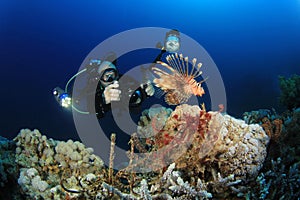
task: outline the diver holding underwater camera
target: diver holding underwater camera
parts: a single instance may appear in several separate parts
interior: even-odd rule
[[[96,115],[98,119],[102,118],[111,108],[111,103],[116,103],[120,106],[124,106],[129,104],[129,111],[138,111],[143,101],[147,98],[154,95],[154,87],[149,80],[145,80],[145,83],[139,84],[139,88],[135,87],[138,83],[131,77],[124,75],[125,77],[119,74],[117,67],[117,56],[112,52],[103,59],[92,59],[84,69],[80,71],[71,78],[66,85],[65,90],[57,87],[53,90],[53,94],[58,103],[64,108],[72,107],[77,112],[84,114],[92,114],[94,109],[96,111]],[[87,111],[82,111],[76,107],[76,103],[80,102],[80,99],[72,99],[68,91],[68,87],[71,81],[82,73],[88,73],[88,82],[86,87],[80,92],[80,96],[87,98]],[[164,44],[162,46],[160,42],[155,46],[161,50],[160,53],[153,62],[154,64],[158,61],[161,61],[161,58],[164,53],[170,53],[177,52],[180,47],[180,33],[176,30],[171,30],[166,33]],[[89,85],[98,81],[96,91],[92,90]],[[150,71],[151,66],[143,71],[145,72]],[[120,80],[126,79],[120,83]],[[93,108],[90,106],[96,106]]]
[[[115,103],[120,109],[125,109],[129,101],[129,109],[134,110],[138,109],[143,101],[148,97],[154,95],[154,89],[152,85],[149,81],[144,84],[142,84],[135,90],[137,84],[136,80],[126,75],[122,79],[122,84],[119,83],[121,76],[116,66],[117,61],[115,53],[111,53],[103,59],[91,59],[85,68],[73,76],[67,83],[65,91],[57,87],[53,90],[53,94],[62,107],[68,108],[71,107],[76,111],[82,114],[91,114],[95,112],[98,119],[102,118],[111,108],[111,103]],[[84,72],[88,74],[87,85],[79,91],[79,95],[75,97],[71,98],[68,92],[68,85],[73,79]],[[79,103],[81,102],[82,98],[85,98],[87,102],[87,111],[83,111],[78,108]],[[96,84],[96,92],[91,86]]]
[[[115,107],[122,109],[126,109],[129,101],[129,110],[133,112],[138,111],[142,102],[148,97],[153,96],[154,92],[154,88],[150,81],[140,84],[133,78],[129,76],[120,74],[116,67],[117,63],[116,57],[114,53],[112,53],[106,57],[104,62],[98,66],[97,66],[100,79],[97,86],[95,97],[95,108],[98,118],[102,118],[105,114],[105,113],[111,109],[111,104],[115,102]],[[140,86],[137,88],[138,84]]]

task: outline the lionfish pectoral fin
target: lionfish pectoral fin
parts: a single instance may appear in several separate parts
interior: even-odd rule
[[[170,75],[166,72],[158,68],[154,67],[152,69],[154,73],[161,77],[165,75],[165,76],[169,76]]]
[[[167,68],[168,69],[172,72],[175,72],[176,71],[173,67],[168,65],[168,64],[161,61],[157,61],[157,64],[163,65],[162,66]]]
[[[165,97],[165,100],[167,104],[172,105],[176,105],[184,103],[186,103],[191,96],[192,95],[188,95],[178,91],[179,90],[174,90],[167,92],[167,93]]]
[[[162,97],[166,92],[161,89],[159,87],[155,88],[155,90],[154,97],[158,98],[158,99]]]
[[[180,103],[176,97],[170,93],[167,93],[165,96],[165,102],[169,105],[176,105],[180,104]]]
[[[155,78],[153,81],[154,85],[161,89],[165,91],[165,92],[169,90],[173,90],[177,88],[178,87],[176,83],[175,81],[174,83],[174,78],[172,76],[168,75],[163,75],[159,78]]]

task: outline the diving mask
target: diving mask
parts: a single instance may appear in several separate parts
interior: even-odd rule
[[[103,73],[100,79],[104,82],[112,82],[118,78],[117,72],[116,69],[106,69]]]
[[[176,35],[170,34],[172,35],[169,35],[166,39],[165,43],[165,47],[168,52],[173,53],[178,51],[180,47],[180,40],[178,36]]]

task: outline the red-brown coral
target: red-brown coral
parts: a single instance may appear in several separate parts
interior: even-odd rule
[[[276,142],[278,142],[279,139],[282,131],[283,121],[280,119],[275,119],[271,122],[269,118],[268,117],[264,117],[262,120],[262,126],[269,137]]]
[[[270,122],[269,118],[265,117],[262,119],[262,126],[267,134],[270,138],[272,137],[273,127],[271,121]]]
[[[146,167],[151,168],[151,171],[157,171],[174,162],[176,163],[177,168],[185,168],[187,163],[191,163],[194,168],[201,164],[201,160],[213,149],[215,143],[218,139],[218,135],[222,124],[215,118],[213,113],[206,112],[205,110],[201,110],[198,106],[190,106],[185,104],[183,105],[177,106],[176,110],[171,114],[164,124],[158,123],[159,119],[159,115],[153,115],[150,122],[151,126],[151,130],[155,132],[155,135],[144,140],[138,140],[135,135],[133,140],[135,147],[144,153],[147,146],[149,151],[135,160],[129,169]]]

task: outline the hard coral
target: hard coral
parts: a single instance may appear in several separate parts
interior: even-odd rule
[[[261,126],[262,126],[269,137],[277,143],[281,135],[283,126],[283,120],[279,119],[280,118],[275,119],[271,122],[269,118],[265,117],[262,119],[262,123]]]
[[[88,174],[101,174],[104,170],[103,161],[97,156],[92,153],[92,148],[87,148],[81,143],[70,140],[66,142],[56,141],[52,139],[48,139],[37,130],[22,129],[14,140],[17,146],[16,151],[15,160],[18,166],[21,170],[19,177],[18,182],[29,199],[35,198],[36,199],[62,199],[67,196],[70,196],[67,191],[71,188],[75,188],[79,185],[78,178],[80,177],[84,177]],[[75,182],[69,181],[75,179]]]
[[[174,199],[200,199],[226,197],[246,182],[255,178],[263,163],[266,155],[266,149],[269,139],[262,127],[256,124],[247,125],[244,121],[216,112],[207,112],[197,106],[191,106],[184,104],[176,107],[173,112],[163,108],[157,110],[150,115],[145,112],[138,131],[130,140],[129,165],[116,173],[113,169],[114,153],[116,135],[112,134],[109,169],[105,168],[100,158],[92,154],[91,148],[85,148],[83,144],[71,141],[61,142],[50,139],[40,134],[38,130],[24,130],[14,139],[17,145],[16,154],[16,161],[19,167],[23,168],[19,178],[19,182],[28,198],[47,199]],[[140,154],[135,153],[136,150],[143,150]],[[34,185],[30,178],[34,177]],[[37,183],[41,183],[42,187],[38,187]]]
[[[300,193],[299,189],[300,185],[300,163],[298,162],[291,165],[289,167],[285,165],[280,157],[278,157],[277,160],[271,160],[271,166],[268,171],[262,172],[259,175],[256,180],[256,183],[252,187],[248,187],[245,193],[240,193],[240,196],[244,196],[248,199],[283,199],[290,200],[299,199]]]
[[[246,112],[242,115],[244,120],[247,124],[260,124],[263,128],[269,137],[271,139],[276,142],[278,142],[282,133],[283,127],[283,117],[276,113],[275,109],[270,110],[266,109],[260,109],[256,111]]]
[[[198,177],[207,182],[216,182],[218,173],[224,177],[233,175],[233,182],[238,183],[255,178],[263,163],[266,156],[266,148],[269,141],[269,138],[261,127],[257,124],[247,125],[244,121],[235,119],[227,115],[223,115],[218,112],[207,112],[201,109],[197,106],[184,105],[176,106],[176,110],[172,112],[162,129],[151,138],[152,142],[152,148],[149,148],[149,155],[156,155],[155,159],[151,159],[151,163],[146,161],[147,158],[139,160],[136,164],[144,165],[143,161],[147,162],[146,166],[152,165],[159,166],[157,169],[161,168],[169,162],[174,162],[177,168],[183,173],[182,176],[190,181],[192,185],[196,184],[194,178]],[[211,184],[215,192],[220,191],[220,187],[215,184]],[[142,140],[139,145],[143,145]]]

